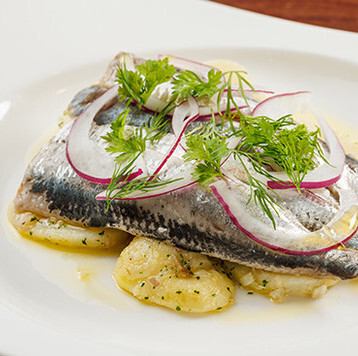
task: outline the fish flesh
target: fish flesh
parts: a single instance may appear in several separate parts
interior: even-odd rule
[[[181,248],[268,271],[319,276],[334,276],[345,279],[358,277],[358,236],[354,236],[345,246],[316,255],[288,255],[271,250],[253,241],[236,228],[220,204],[210,191],[197,185],[192,187],[155,198],[135,201],[113,201],[107,211],[105,202],[96,200],[96,195],[104,190],[103,186],[94,184],[81,178],[73,171],[66,158],[66,144],[71,124],[63,127],[40,151],[28,166],[15,198],[15,208],[17,212],[31,212],[40,216],[60,219],[71,224],[89,227],[107,227],[124,230],[134,235],[140,235],[165,241]],[[329,222],[340,207],[334,185],[328,189],[321,189],[316,191],[304,190],[300,193],[294,192],[284,193],[282,206],[289,216],[310,231],[316,231]],[[98,83],[79,92],[70,103],[65,113],[70,120],[76,119],[94,100],[100,96],[114,84],[116,70],[120,54],[110,64],[105,74]],[[91,139],[99,143],[104,132],[108,131],[110,124],[125,108],[125,104],[115,100],[106,105],[96,116],[93,122],[90,134]],[[352,194],[358,194],[358,162],[347,156],[343,175],[337,184],[348,186],[352,190]],[[130,125],[139,126],[149,121],[152,114],[132,106],[128,117]],[[136,57],[137,63],[142,60]]]

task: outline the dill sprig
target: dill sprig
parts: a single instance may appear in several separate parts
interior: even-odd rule
[[[243,71],[230,71],[223,73],[224,79],[225,77],[225,82],[221,89],[219,90],[217,98],[217,105],[220,109],[220,104],[224,94],[226,95],[226,107],[224,112],[223,117],[231,122],[233,119],[238,118],[243,115],[235,99],[235,92],[239,94],[247,105],[249,104],[245,90],[245,86],[249,89],[254,90],[253,85],[245,78],[244,74],[248,74]],[[235,110],[234,112],[232,109],[233,107]],[[236,80],[236,82],[233,81]]]
[[[107,188],[108,194],[107,196],[108,200],[119,199],[127,197],[131,194],[138,191],[143,192],[152,192],[169,184],[182,180],[184,178],[179,178],[163,180],[159,178],[148,179],[148,177],[141,177],[143,178],[138,178],[130,181],[126,180],[122,184],[118,185],[118,184],[114,185],[113,188]],[[118,174],[116,177],[120,176]]]
[[[112,178],[110,183],[107,187],[106,192],[107,212],[113,200],[118,199],[124,198],[133,193],[139,191],[143,192],[147,192],[156,191],[157,189],[180,180],[183,178],[179,178],[163,180],[158,177],[150,177],[153,179],[149,179],[149,177],[143,177],[132,180],[129,180],[129,177],[134,173],[135,165],[136,160],[138,159],[140,154],[138,154],[123,166],[117,164],[113,173]]]
[[[130,176],[134,171],[135,167],[134,165],[140,154],[139,153],[123,165],[116,164],[114,171],[112,175],[112,179],[106,189],[106,210],[108,211],[110,207],[112,200],[116,198],[116,192],[119,188],[127,183]]]
[[[274,213],[277,217],[279,215],[278,210],[279,203],[278,202],[278,196],[266,187],[266,185],[251,174],[248,168],[243,160],[241,155],[237,155],[237,157],[245,171],[247,175],[247,182],[249,186],[250,190],[250,196],[247,203],[249,204],[253,200],[255,204],[261,208],[264,213],[270,220],[275,230],[276,228],[276,223]],[[260,172],[264,174],[267,172],[261,166]]]
[[[241,96],[244,100],[247,105],[249,105],[245,91],[245,86],[251,90],[255,90],[254,86],[251,83],[245,76],[248,72],[240,70],[238,71],[229,71],[224,73],[224,74],[227,78],[227,89],[231,94],[234,90],[233,85],[233,81],[235,78],[238,84],[238,88],[236,90]]]
[[[320,131],[318,128],[314,131],[309,131],[305,125],[301,124],[295,124],[292,115],[287,115],[275,120],[265,116],[254,117],[245,115],[241,118],[239,129],[234,134],[240,138],[240,143],[236,149],[237,153],[244,154],[253,162],[259,163],[254,166],[255,170],[271,179],[273,178],[267,169],[263,172],[262,168],[265,166],[272,169],[281,170],[286,173],[289,178],[299,191],[302,182],[307,173],[316,167],[318,158],[325,159],[322,149],[319,142]]]

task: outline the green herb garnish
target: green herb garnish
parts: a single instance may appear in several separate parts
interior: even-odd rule
[[[108,199],[123,198],[136,191],[147,192],[154,191],[179,179],[161,180],[156,177],[146,177],[128,181],[127,178],[134,172],[135,162],[145,151],[149,145],[160,141],[169,131],[170,121],[167,116],[178,105],[192,97],[210,107],[213,111],[219,111],[219,115],[188,133],[186,139],[187,149],[183,159],[194,163],[193,178],[205,187],[216,179],[226,179],[222,171],[223,161],[230,155],[240,163],[246,175],[246,182],[250,189],[250,200],[259,206],[275,227],[275,217],[278,213],[277,196],[260,181],[254,173],[258,173],[270,180],[279,180],[273,176],[273,171],[283,171],[298,189],[307,173],[316,167],[318,159],[325,159],[319,141],[320,130],[309,131],[305,125],[295,125],[291,114],[275,120],[265,116],[255,117],[244,114],[238,105],[237,94],[249,105],[245,90],[254,88],[241,71],[222,72],[214,69],[210,70],[206,79],[191,70],[177,71],[165,58],[160,60],[148,60],[137,66],[134,71],[128,70],[125,65],[119,68],[117,73],[118,91],[119,97],[129,102],[134,102],[141,108],[159,84],[170,82],[173,90],[168,94],[166,106],[144,126],[135,128],[126,126],[129,108],[122,112],[111,125],[111,131],[103,137],[107,144],[107,151],[113,154],[117,165],[107,192]],[[237,146],[229,149],[228,142],[234,135],[238,140]],[[224,112],[220,112],[223,97],[227,98]],[[216,100],[217,110],[212,102]]]
[[[131,99],[135,100],[138,105],[144,105],[154,90],[158,85],[168,81],[171,79],[176,71],[174,66],[170,65],[167,58],[159,60],[148,60],[137,66],[135,71],[128,70],[125,65],[123,67],[119,67],[117,73],[118,93],[120,98],[126,100]]]
[[[261,208],[264,213],[270,220],[274,228],[276,228],[276,223],[274,215],[278,215],[278,203],[276,199],[275,200],[276,196],[273,192],[269,191],[266,185],[252,175],[243,161],[240,156],[239,159],[247,174],[248,183],[250,190],[250,197],[248,203],[253,200],[255,204]]]
[[[107,143],[107,147],[106,148],[107,152],[114,154],[116,163],[120,165],[125,162],[131,161],[140,154],[144,152],[146,148],[146,137],[144,136],[143,127],[135,128],[130,131],[128,129],[126,126],[126,120],[129,113],[129,109],[126,109],[118,115],[117,119],[111,123],[111,131],[106,135],[102,137]]]
[[[123,168],[117,166],[112,177],[111,183],[108,185],[106,193],[107,193],[107,208],[108,210],[111,200],[124,198],[137,191],[144,192],[150,192],[155,191],[162,187],[180,180],[183,178],[179,178],[168,180],[162,180],[158,178],[154,177],[151,179],[148,177],[139,178],[129,181],[128,182],[128,177],[133,173],[134,169],[134,164],[137,158],[136,157],[131,161]]]
[[[196,164],[193,175],[193,178],[203,185],[207,185],[213,182],[214,179],[218,177],[224,177],[221,170],[222,160],[229,154],[229,150],[227,147],[226,139],[218,130],[214,120],[212,120],[209,124],[205,125],[201,131],[192,133],[186,136],[186,140],[187,150],[184,156],[185,161],[194,161]]]
[[[222,72],[214,69],[211,69],[208,73],[207,81],[205,80],[193,71],[187,70],[178,73],[175,77],[173,81],[173,96],[177,103],[181,103],[191,97],[202,99],[204,98],[209,99],[215,95],[221,88]]]
[[[254,88],[250,82],[242,75],[247,73],[243,71],[231,71],[223,73],[223,76],[226,78],[224,86],[219,91],[217,97],[217,107],[223,121],[229,121],[232,130],[234,131],[233,120],[240,119],[243,115],[235,97],[235,92],[239,94],[244,100],[247,105],[249,104],[245,90],[245,87],[251,90],[254,90]],[[225,93],[227,99],[225,108],[224,113],[220,113],[220,103]],[[234,86],[234,78],[238,83],[239,87]],[[234,108],[236,110],[231,110]]]
[[[126,108],[111,124],[111,131],[102,137],[107,143],[106,150],[115,156],[116,168],[113,173],[111,181],[107,188],[107,210],[108,210],[111,200],[125,197],[136,191],[148,192],[159,188],[180,179],[164,180],[154,177],[150,178],[146,177],[128,182],[127,179],[134,171],[135,163],[141,154],[145,152],[147,146],[147,142],[153,140],[153,136],[157,135],[157,130],[159,123],[155,123],[153,126],[139,127],[128,129],[126,126],[127,117],[130,109]]]
[[[243,154],[253,162],[253,167],[261,174],[274,179],[269,173],[269,168],[284,171],[299,191],[301,183],[308,172],[316,167],[317,162],[317,158],[325,159],[319,141],[320,129],[310,132],[304,124],[295,125],[291,115],[287,115],[276,120],[263,116],[257,117],[243,116],[240,121],[240,128],[235,134],[240,137],[241,141],[236,150],[238,154]]]

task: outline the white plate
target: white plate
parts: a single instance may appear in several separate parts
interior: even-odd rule
[[[50,128],[75,92],[96,80],[116,51],[123,49],[157,52],[159,48],[197,59],[226,58],[237,60],[247,68],[255,81],[281,89],[309,89],[314,92],[315,104],[331,116],[338,117],[353,128],[357,127],[356,96],[358,85],[358,44],[356,35],[295,24],[234,10],[209,3],[186,1],[146,1],[121,2],[113,1],[80,2],[64,1],[56,3],[35,1],[18,3],[3,1],[0,19],[1,66],[0,109],[0,187],[1,224],[0,236],[0,355],[62,355],[66,354],[103,355],[175,355],[190,354],[293,355],[323,353],[354,352],[358,325],[357,282],[343,283],[330,291],[324,299],[317,301],[294,301],[281,305],[273,305],[268,300],[239,291],[236,306],[220,314],[188,317],[158,308],[145,306],[115,288],[110,276],[115,257],[78,256],[45,248],[18,237],[7,224],[7,207],[14,195],[24,170],[31,145]],[[93,273],[87,284],[78,279],[78,271]]]

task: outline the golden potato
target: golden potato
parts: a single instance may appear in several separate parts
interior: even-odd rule
[[[126,290],[142,301],[163,306],[177,311],[192,312],[200,313],[219,310],[233,303],[235,288],[234,283],[222,272],[217,269],[208,257],[197,253],[189,252],[179,249],[162,242],[147,238],[136,237],[122,252],[117,262],[114,273],[114,277],[120,287]]]
[[[328,288],[338,283],[339,279],[334,277],[328,278],[317,278],[301,275],[294,275],[271,272],[256,269],[232,263],[225,263],[226,266],[230,274],[242,287],[249,291],[255,292],[270,298],[273,302],[281,302],[290,297],[303,297],[318,298],[326,294]]]
[[[41,242],[48,243],[59,246],[73,248],[96,249],[108,249],[117,246],[123,245],[123,248],[129,241],[129,235],[125,232],[119,230],[104,228],[84,228],[67,224],[62,221],[56,220],[49,218],[40,218],[31,213],[22,213],[20,214],[14,214],[11,219],[12,224],[21,235],[27,238]]]

